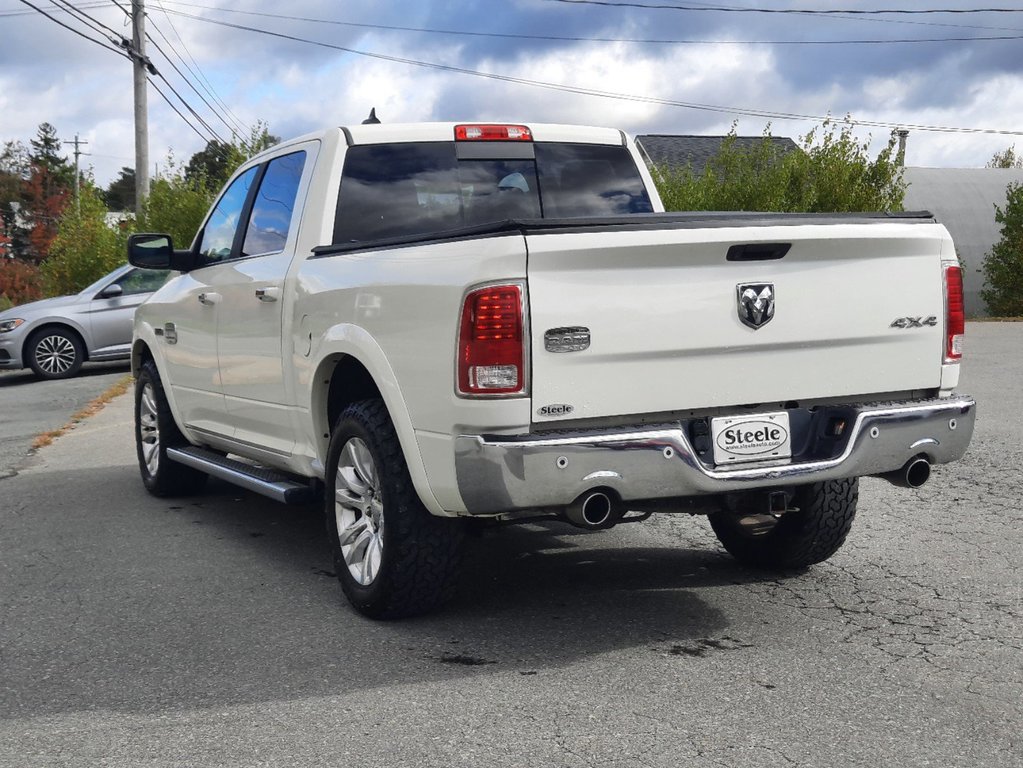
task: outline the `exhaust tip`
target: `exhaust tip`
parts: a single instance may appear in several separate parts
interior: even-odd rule
[[[911,488],[918,488],[924,485],[930,477],[931,473],[931,467],[928,461],[922,458],[918,458],[909,462],[904,469],[904,477],[907,486]]]
[[[583,502],[581,510],[581,514],[584,521],[589,525],[595,527],[603,525],[611,518],[612,506],[610,498],[604,492],[597,492],[588,496]]]
[[[565,509],[564,515],[567,520],[578,527],[592,530],[612,527],[621,515],[621,505],[617,496],[612,491],[600,490],[593,490],[583,494]]]

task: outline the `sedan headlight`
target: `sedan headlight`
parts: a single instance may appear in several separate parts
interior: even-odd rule
[[[24,319],[18,318],[8,320],[0,321],[0,333],[5,333],[13,331],[25,322]]]

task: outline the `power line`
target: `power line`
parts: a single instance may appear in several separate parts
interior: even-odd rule
[[[0,17],[14,17],[34,15],[37,11],[33,10],[10,10],[8,11],[0,11]],[[106,2],[92,2],[90,3],[83,3],[76,7],[80,10],[95,9],[105,7]],[[66,13],[67,11],[59,6],[52,5],[48,6],[44,6],[41,10]]]
[[[646,8],[664,10],[708,12],[806,15],[910,15],[1008,13],[1023,13],[1023,8],[927,9],[835,9],[758,8],[737,6],[722,6],[702,4],[686,5],[675,5],[637,2],[633,0],[545,0],[551,2],[580,5],[594,5],[610,7],[637,8]]]
[[[147,77],[148,82],[167,104],[200,138],[203,142],[207,143],[211,140],[208,136],[204,136],[185,116],[170,100],[163,92],[151,77]]]
[[[192,90],[215,116],[226,126],[229,131],[233,132],[237,130],[236,126],[231,125],[228,121],[205,97],[152,37],[147,34],[147,38],[182,79]],[[163,33],[153,22],[150,16],[150,24],[168,44],[173,50],[173,46]]]
[[[42,9],[27,0],[18,0],[58,25],[80,37],[126,58],[130,58],[126,53],[114,47],[92,37],[64,23],[58,19],[52,16]]]
[[[655,97],[611,92],[479,71],[466,68],[364,51],[345,46],[322,42],[283,33],[177,12],[179,15],[212,24],[336,50],[361,56],[391,62],[551,90],[610,99],[656,104],[703,111],[780,120],[799,120],[822,122],[834,120],[831,116],[790,113],[748,108],[686,102]],[[903,128],[929,132],[1023,136],[1023,131],[910,124],[875,120],[849,120],[852,124],[890,129]]]
[[[596,5],[608,7],[634,8],[681,11],[701,11],[706,12],[717,11],[727,13],[775,13],[798,14],[824,19],[922,26],[1003,31],[1023,31],[1023,29],[988,26],[972,24],[956,24],[948,22],[925,21],[902,18],[890,18],[883,16],[831,9],[827,12],[810,9],[767,9],[696,2],[689,2],[687,6],[632,2],[611,2],[607,0],[545,0],[549,2],[556,2],[573,5]],[[1023,12],[1021,9],[1004,9],[1011,12]]]
[[[97,19],[75,6],[65,0],[54,0],[58,5],[67,9],[67,11],[103,36],[111,35],[114,42],[123,39],[122,35]]]
[[[155,0],[163,13],[175,36],[181,44],[183,49],[194,66],[194,70],[181,58],[182,62],[193,75],[209,96],[230,116],[240,132],[250,129],[230,108],[226,102],[218,95],[214,87],[189,49],[187,44],[174,24],[173,21],[160,0]],[[172,44],[171,48],[177,52]]]
[[[926,38],[830,40],[711,40],[689,39],[659,39],[542,35],[412,27],[343,21],[227,8],[209,9],[205,6],[172,0],[165,0],[168,4],[252,16],[356,28],[429,34],[476,37],[565,42],[588,42],[675,45],[775,45],[798,46],[859,45],[1001,41],[1022,40],[1023,35],[977,36]],[[168,10],[158,2],[165,14],[186,15],[172,9]]]

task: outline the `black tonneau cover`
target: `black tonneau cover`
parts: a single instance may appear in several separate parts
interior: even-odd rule
[[[731,227],[735,226],[758,227],[846,224],[866,224],[899,221],[907,223],[937,223],[934,215],[927,210],[884,213],[775,213],[753,212],[679,212],[631,214],[622,216],[504,220],[480,225],[411,236],[319,246],[313,249],[314,258],[365,250],[404,247],[444,241],[475,239],[513,234],[529,235],[610,230],[620,231],[667,230]]]

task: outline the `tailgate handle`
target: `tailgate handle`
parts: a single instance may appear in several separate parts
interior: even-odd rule
[[[791,248],[791,243],[754,243],[748,244],[733,245],[729,247],[726,257],[727,261],[745,262],[775,260],[783,258]]]

